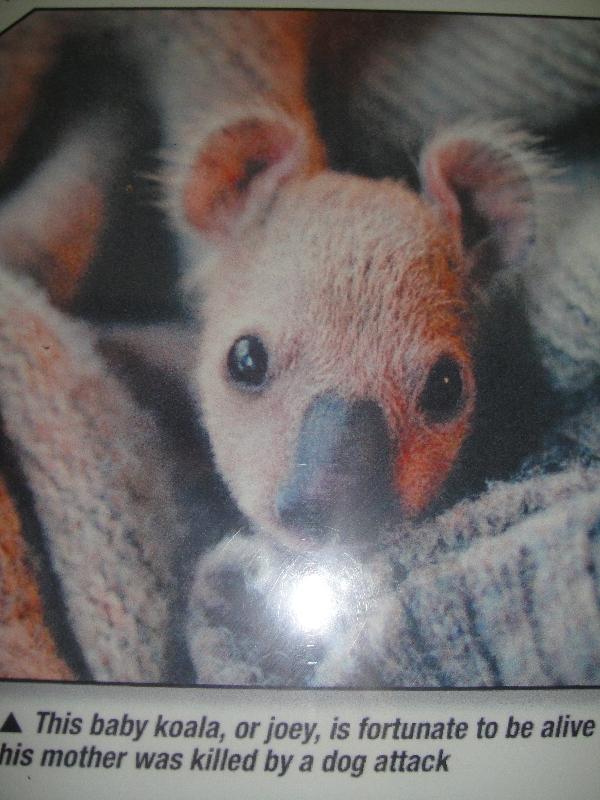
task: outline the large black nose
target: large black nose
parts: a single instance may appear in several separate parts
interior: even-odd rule
[[[392,497],[391,442],[383,412],[379,405],[371,401],[348,401],[332,393],[317,397],[306,411],[300,430],[296,453],[296,461],[289,477],[281,487],[276,500],[277,512],[282,523],[289,528],[309,528],[325,534],[330,527],[358,527],[387,513]]]

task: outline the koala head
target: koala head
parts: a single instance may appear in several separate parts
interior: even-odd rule
[[[193,279],[202,298],[196,389],[218,467],[238,504],[253,524],[288,542],[308,544],[331,534],[355,539],[389,516],[415,517],[426,511],[435,500],[457,460],[470,429],[477,398],[472,346],[477,332],[472,297],[496,268],[522,259],[532,232],[531,194],[528,170],[511,136],[483,130],[452,131],[432,142],[422,158],[423,194],[419,195],[400,184],[314,170],[303,154],[301,137],[290,124],[257,120],[243,120],[214,134],[200,153],[181,194],[188,223],[213,244],[211,256],[198,266]]]

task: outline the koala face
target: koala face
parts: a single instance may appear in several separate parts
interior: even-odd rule
[[[219,470],[251,523],[290,543],[309,544],[334,534],[349,539],[371,536],[389,516],[416,516],[431,507],[453,467],[469,432],[477,397],[472,359],[475,326],[472,295],[496,267],[519,260],[531,235],[529,160],[519,152],[519,140],[500,128],[452,131],[433,141],[422,158],[423,197],[397,183],[338,175],[307,163],[297,130],[283,121],[266,120],[241,121],[215,133],[200,153],[183,187],[183,216],[214,245],[213,256],[198,267],[195,279],[201,294],[203,330],[197,369],[197,392]]]
[[[364,523],[374,509],[417,515],[427,507],[445,479],[468,432],[475,399],[470,347],[472,322],[457,250],[451,237],[425,202],[400,185],[327,174],[293,184],[278,200],[260,230],[223,250],[204,286],[203,330],[198,372],[200,402],[217,463],[241,509],[257,525],[282,536],[300,538],[342,528],[345,534]]]

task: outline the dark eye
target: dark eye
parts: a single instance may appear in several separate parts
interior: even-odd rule
[[[435,364],[431,370],[419,401],[420,408],[431,422],[444,422],[454,417],[462,405],[463,393],[463,384],[459,365],[454,359],[448,356],[442,356]]]
[[[260,338],[253,336],[244,336],[237,339],[229,351],[227,363],[229,373],[234,382],[253,387],[262,386],[266,378],[268,362],[268,354]]]

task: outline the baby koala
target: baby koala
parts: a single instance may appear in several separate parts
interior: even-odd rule
[[[485,286],[504,267],[518,268],[526,257],[534,232],[536,188],[546,171],[526,139],[498,123],[455,126],[434,137],[421,155],[421,194],[399,183],[330,172],[306,87],[321,18],[309,12],[146,11],[110,18],[124,49],[139,69],[161,124],[167,166],[162,174],[163,196],[170,222],[177,233],[186,286],[202,321],[193,387],[219,472],[253,529],[265,529],[292,546],[309,546],[332,538],[363,541],[390,519],[414,517],[431,510],[467,461],[481,474],[481,453],[491,457],[511,448],[498,426],[496,439],[479,448],[473,444],[497,385],[480,377],[482,361],[496,370],[488,353],[481,354]],[[510,314],[500,324],[505,371],[512,369]],[[494,395],[493,402],[510,427],[512,406]],[[499,381],[509,399],[511,388]]]
[[[504,266],[518,267],[526,257],[535,227],[535,184],[544,174],[544,167],[520,136],[499,125],[472,124],[451,129],[432,140],[421,157],[422,192],[418,195],[398,182],[371,180],[315,168],[301,128],[283,114],[243,118],[214,131],[199,151],[182,183],[180,213],[191,237],[194,231],[211,247],[188,277],[188,285],[197,291],[202,325],[196,374],[197,396],[218,469],[251,525],[296,548],[339,537],[345,542],[371,536],[386,520],[419,516],[434,504],[464,452],[475,425],[478,396],[476,357],[482,287]]]

